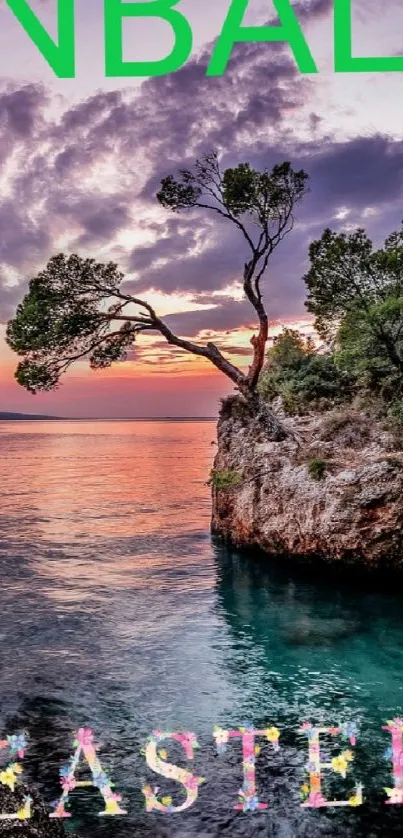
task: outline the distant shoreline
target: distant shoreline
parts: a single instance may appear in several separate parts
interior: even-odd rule
[[[124,417],[73,417],[53,416],[29,414],[17,414],[0,412],[0,422],[21,421],[37,421],[92,422],[216,422],[219,417]]]

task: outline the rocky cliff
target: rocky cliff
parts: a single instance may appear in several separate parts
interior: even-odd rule
[[[364,567],[369,569],[392,568],[403,572],[403,448],[380,421],[375,421],[364,413],[347,409],[343,412],[330,412],[306,418],[282,420],[290,435],[283,441],[272,441],[263,425],[253,417],[245,400],[240,396],[233,396],[224,401],[218,424],[218,447],[212,475],[213,493],[212,531],[237,546],[248,547],[256,546],[275,556]]]

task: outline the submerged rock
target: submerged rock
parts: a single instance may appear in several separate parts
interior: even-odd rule
[[[49,812],[37,791],[30,789],[19,783],[15,788],[14,794],[7,786],[0,785],[0,813],[12,813],[23,807],[25,799],[30,796],[32,800],[31,807],[31,817],[27,820],[0,820],[0,836],[6,838],[66,838],[66,833],[62,824],[59,820],[49,819]]]
[[[214,463],[212,528],[213,532],[236,546],[260,548],[272,555],[335,563],[372,569],[389,568],[403,571],[403,450],[396,450],[396,443],[380,422],[351,409],[295,419],[281,419],[289,433],[285,440],[274,441],[268,437],[241,396],[232,396],[224,401],[218,424],[218,448]]]

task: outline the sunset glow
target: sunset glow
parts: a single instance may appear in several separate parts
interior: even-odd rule
[[[254,314],[243,297],[241,280],[246,251],[236,232],[205,214],[171,215],[158,205],[155,197],[162,177],[215,147],[226,166],[248,159],[261,168],[286,159],[309,172],[311,192],[298,209],[294,231],[270,261],[264,295],[274,336],[285,323],[308,331],[302,279],[308,265],[308,244],[328,226],[349,231],[362,224],[378,242],[401,220],[399,172],[403,155],[396,104],[401,88],[400,74],[359,74],[346,80],[332,71],[333,0],[318,0],[294,5],[321,72],[312,78],[300,75],[286,45],[252,44],[238,45],[224,78],[205,78],[205,66],[229,6],[225,0],[208,0],[202,5],[183,0],[183,9],[196,33],[193,59],[173,76],[144,80],[105,79],[102,63],[102,16],[95,0],[77,6],[77,80],[57,80],[7,8],[0,9],[0,40],[4,78],[0,92],[2,242],[0,246],[1,320],[5,324],[26,292],[28,280],[59,250],[119,263],[129,290],[150,302],[176,333],[198,342],[213,341],[240,369],[249,366]],[[143,335],[124,362],[104,372],[91,373],[86,363],[78,363],[59,390],[33,397],[14,383],[13,374],[18,359],[6,348],[3,331],[0,346],[1,371],[0,408],[83,416],[135,415],[217,414],[220,396],[232,388],[207,362],[168,347],[159,336]],[[395,20],[399,4],[391,0],[380,21],[376,0],[367,0],[354,6],[354,34],[359,52],[376,55],[381,41],[383,54],[394,54],[401,49]],[[150,19],[140,23],[127,22],[125,49],[138,59],[151,41],[157,53],[164,50],[166,30]],[[249,24],[264,24],[274,13],[273,3],[250,2],[247,14]],[[32,6],[51,32],[56,28],[55,4],[33,0]]]

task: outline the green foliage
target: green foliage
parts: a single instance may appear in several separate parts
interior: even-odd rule
[[[229,210],[237,217],[252,210],[250,209],[255,206],[263,186],[263,179],[268,176],[253,170],[248,163],[240,164],[235,168],[230,168],[225,171],[223,177],[223,193],[224,201]]]
[[[372,264],[372,243],[362,228],[350,234],[343,233],[337,234],[326,228],[321,238],[310,245],[309,254],[311,265],[309,272],[305,275],[304,280],[308,290],[308,296],[305,304],[309,312],[315,315],[315,328],[319,335],[326,340],[334,339],[340,321],[351,307],[364,300],[370,300],[373,295]]]
[[[320,457],[313,457],[308,463],[308,472],[312,479],[319,481],[323,480],[326,474],[328,464],[326,460]]]
[[[178,181],[171,175],[164,178],[161,183],[161,189],[157,194],[157,198],[161,205],[175,212],[194,207],[201,194],[201,188],[192,184],[192,176],[190,172],[184,170],[181,172],[182,182]]]
[[[352,307],[345,315],[339,327],[337,335],[337,346],[334,358],[337,369],[347,371],[355,377],[358,388],[381,397],[387,404],[402,392],[403,384],[403,361],[401,370],[399,362],[403,355],[403,296],[399,298],[392,296],[383,301],[369,304],[364,311],[359,305]],[[388,338],[388,343],[378,337],[374,329],[374,325]],[[396,355],[395,364],[391,356]]]
[[[277,219],[284,210],[284,206],[292,196],[293,201],[298,200],[306,192],[307,174],[302,171],[294,172],[289,163],[274,166],[271,172],[260,172],[252,169],[249,164],[241,164],[234,168],[225,170],[223,177],[223,194],[225,206],[236,218],[247,213],[255,215],[260,223],[264,223],[267,218],[271,220]]]
[[[380,398],[385,405],[403,395],[403,227],[390,235],[379,250],[375,250],[365,231],[360,228],[352,233],[335,233],[327,229],[319,240],[312,243],[310,249],[311,268],[304,278],[308,289],[307,309],[315,316],[315,327],[320,335],[334,344],[334,362],[339,371],[347,374],[355,380],[357,390],[368,394],[369,398]]]
[[[307,309],[315,315],[315,328],[323,338],[335,340],[344,349],[343,342],[347,343],[346,349],[355,368],[354,356],[360,356],[363,362],[365,351],[369,349],[372,369],[380,361],[382,368],[385,358],[402,376],[403,370],[402,314],[403,302],[403,225],[401,230],[391,234],[386,240],[383,248],[376,251],[364,230],[359,229],[350,234],[336,234],[327,229],[320,240],[313,242],[310,247],[311,268],[304,278],[308,289]],[[355,352],[352,344],[352,331],[356,331],[359,342]]]
[[[101,264],[92,259],[82,259],[76,255],[66,256],[59,254],[51,259],[45,269],[30,281],[28,293],[17,309],[15,317],[8,323],[6,337],[8,345],[22,357],[15,374],[17,381],[32,393],[56,387],[62,373],[75,361],[88,356],[91,366],[95,368],[108,366],[114,361],[124,358],[128,349],[133,342],[135,334],[132,324],[125,321],[116,333],[111,333],[109,326],[111,315],[122,307],[121,302],[113,306],[108,305],[112,295],[116,293],[123,278],[114,263]]]
[[[399,401],[395,401],[390,407],[388,411],[388,416],[389,424],[395,429],[399,431],[403,431],[403,402]]]
[[[303,414],[312,408],[329,407],[351,397],[353,384],[349,375],[337,368],[331,355],[317,355],[313,341],[309,338],[305,339],[298,331],[284,328],[282,334],[275,339],[273,347],[267,352],[267,363],[262,372],[259,383],[259,390],[262,396],[270,401],[281,395],[284,410],[289,414]]]
[[[210,208],[227,218],[238,220],[242,216],[248,216],[260,226],[273,223],[277,225],[287,218],[293,207],[306,193],[308,176],[304,171],[294,171],[288,161],[274,166],[271,172],[265,171],[261,172],[252,168],[248,162],[220,172],[217,154],[210,154],[197,161],[193,170],[180,170],[178,179],[171,175],[163,179],[157,198],[161,205],[176,212],[197,207]]]
[[[210,483],[214,488],[228,490],[237,486],[239,486],[242,481],[242,475],[238,472],[234,470],[220,470],[212,469],[210,475]]]

